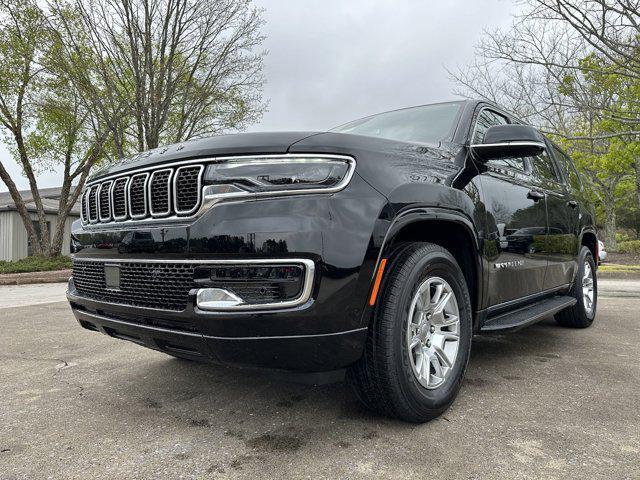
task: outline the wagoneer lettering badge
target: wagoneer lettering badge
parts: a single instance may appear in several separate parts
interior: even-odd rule
[[[494,264],[495,268],[500,269],[505,268],[509,268],[523,266],[525,261],[521,260],[517,260],[515,261],[509,261],[505,262],[497,263]]]

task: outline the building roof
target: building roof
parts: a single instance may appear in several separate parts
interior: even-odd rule
[[[61,187],[45,188],[39,190],[45,212],[44,213],[58,215],[59,201],[61,194]],[[0,192],[0,211],[15,211],[17,210],[9,192]],[[23,190],[19,192],[24,201],[29,212],[37,212],[36,207],[30,190]],[[69,214],[73,216],[80,216],[80,201],[78,200]],[[75,186],[71,186],[71,191],[75,190]]]

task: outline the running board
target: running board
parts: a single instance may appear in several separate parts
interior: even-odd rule
[[[564,309],[575,305],[577,301],[574,297],[566,296],[556,296],[533,303],[509,312],[503,313],[486,319],[481,329],[481,333],[485,333],[508,330],[516,330],[532,324]]]

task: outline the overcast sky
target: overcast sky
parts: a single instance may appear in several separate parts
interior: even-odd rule
[[[255,0],[256,5],[265,8],[264,46],[269,52],[265,62],[265,98],[270,100],[269,111],[248,131],[289,130],[324,130],[365,115],[402,107],[453,99],[452,86],[445,68],[467,63],[473,59],[473,47],[484,30],[508,26],[513,5],[511,0],[457,0],[435,1],[413,0]],[[0,157],[21,189],[29,186],[9,157],[6,148],[0,142]],[[39,187],[60,186],[61,176],[53,172],[39,176]],[[0,181],[0,192],[7,188]]]

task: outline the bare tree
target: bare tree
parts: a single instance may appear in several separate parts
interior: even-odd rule
[[[505,105],[524,120],[563,141],[565,147],[573,152],[587,175],[592,191],[605,211],[605,231],[608,247],[615,248],[615,211],[616,189],[620,181],[628,179],[635,167],[638,204],[640,204],[640,157],[629,159],[627,154],[615,158],[609,154],[612,145],[628,145],[627,153],[634,154],[640,134],[640,96],[638,88],[640,79],[640,59],[637,3],[624,0],[527,0],[520,3],[525,9],[516,16],[510,30],[486,32],[476,49],[477,59],[474,64],[449,72],[458,85],[456,93],[465,96],[481,97]]]
[[[60,77],[52,74],[48,64],[55,44],[47,17],[35,2],[25,2],[21,4],[2,0],[0,4],[0,125],[4,137],[8,142],[16,160],[28,181],[30,190],[30,201],[34,202],[39,229],[34,228],[26,203],[19,192],[4,163],[0,160],[0,178],[7,187],[25,228],[30,242],[36,254],[45,255],[58,255],[61,250],[65,222],[81,190],[72,188],[73,182],[82,186],[92,166],[101,158],[103,144],[106,138],[106,131],[101,135],[92,135],[93,131],[87,123],[87,114],[80,107],[72,87]],[[58,221],[52,236],[48,230],[44,206],[38,189],[37,176],[40,170],[57,168],[61,163],[63,167],[63,183],[58,208]]]
[[[76,80],[97,115],[108,111],[108,122],[118,156],[196,137],[240,129],[259,118],[266,106],[261,100],[263,52],[256,52],[263,39],[260,30],[263,23],[260,10],[252,7],[250,0],[94,0],[90,2],[75,0],[76,19],[63,14],[67,4],[57,1],[53,4],[60,17],[66,19],[63,26],[70,40],[69,48],[75,57],[81,58],[93,69],[86,77],[78,76]],[[120,115],[113,115],[113,110],[125,105]]]
[[[0,129],[29,183],[31,200],[35,204],[39,228],[34,228],[29,211],[5,165],[0,161],[0,178],[7,186],[36,254],[55,255],[61,252],[65,220],[76,202],[92,167],[100,161],[155,147],[164,142],[173,142],[242,128],[259,117],[266,107],[261,98],[263,52],[255,52],[263,40],[261,11],[251,7],[251,0],[91,0],[53,0],[48,4],[32,0],[0,0]],[[37,186],[37,174],[44,170],[62,170],[63,179],[56,230],[49,235],[44,206]]]

